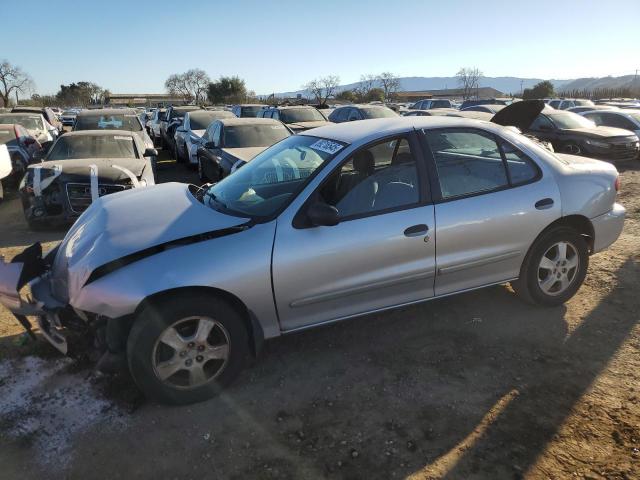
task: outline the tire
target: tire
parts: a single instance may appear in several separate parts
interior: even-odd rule
[[[581,286],[588,270],[589,258],[588,246],[584,238],[573,229],[565,227],[558,227],[547,232],[537,239],[530,249],[522,265],[519,279],[512,283],[512,287],[521,298],[529,303],[547,306],[556,306],[564,303],[574,296]],[[562,243],[566,252],[563,260],[562,249]]]
[[[245,365],[249,354],[249,340],[243,319],[236,309],[222,299],[193,292],[171,296],[149,304],[141,311],[134,323],[127,341],[127,350],[129,370],[135,382],[148,398],[158,402],[176,405],[190,404],[210,399],[219,393],[236,378]],[[205,340],[193,335],[199,325],[209,325],[214,324]],[[226,358],[222,357],[225,341],[227,345]],[[219,355],[208,360],[205,355]],[[168,340],[179,348],[169,347]],[[165,379],[161,379],[158,372],[163,372]]]

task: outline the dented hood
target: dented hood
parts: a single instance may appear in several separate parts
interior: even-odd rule
[[[110,262],[144,250],[188,237],[245,224],[248,219],[223,214],[204,205],[190,193],[188,185],[177,183],[168,183],[139,189],[134,189],[101,197],[82,214],[64,238],[57,253],[53,268],[53,279],[64,283],[72,291],[84,284],[93,270]]]
[[[545,108],[545,103],[541,100],[525,100],[523,101],[515,102],[501,110],[492,117],[491,122],[504,126],[514,126],[523,132],[527,130],[536,118]]]
[[[87,182],[90,175],[92,165],[96,165],[98,178],[102,181],[112,182],[116,183],[120,181],[128,181],[129,177],[123,171],[113,167],[115,165],[126,169],[132,172],[138,179],[142,174],[146,165],[146,160],[142,159],[126,158],[93,158],[88,159],[51,160],[32,165],[28,168],[33,168],[38,166],[44,169],[54,169],[58,164],[61,168],[62,175],[70,177],[77,181],[82,180],[80,177],[85,177]]]

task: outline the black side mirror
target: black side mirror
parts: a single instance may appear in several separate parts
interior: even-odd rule
[[[307,216],[313,226],[336,226],[339,222],[339,213],[337,208],[325,203],[315,203],[310,206],[307,211]]]
[[[146,148],[143,155],[145,157],[151,157],[158,156],[158,153],[156,149],[152,148]]]

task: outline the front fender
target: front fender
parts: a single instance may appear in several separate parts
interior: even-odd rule
[[[267,338],[278,336],[280,332],[271,285],[271,257],[276,221],[260,224],[236,234],[172,248],[127,265],[83,286],[70,301],[71,305],[78,309],[112,318],[116,318],[132,314],[146,298],[171,290],[188,287],[208,287],[226,291],[241,300],[249,311],[255,314]]]

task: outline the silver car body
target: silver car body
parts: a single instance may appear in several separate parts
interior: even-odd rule
[[[18,112],[14,113],[2,114],[0,116],[0,123],[16,123],[20,124],[27,129],[30,134],[41,144],[43,144],[54,141],[58,135],[58,130],[47,122],[43,115],[34,113],[24,112]]]
[[[70,304],[74,309],[115,318],[134,314],[146,298],[186,287],[224,294],[240,302],[258,323],[264,338],[382,310],[517,279],[526,254],[542,230],[566,216],[583,220],[592,228],[593,254],[615,241],[623,228],[625,209],[615,202],[617,170],[608,163],[575,156],[558,157],[513,130],[482,121],[440,116],[436,117],[403,117],[336,124],[300,134],[334,140],[346,145],[308,183],[276,218],[259,223],[221,213],[201,204],[183,184],[171,183],[101,197],[80,217],[59,246],[51,271],[31,282],[35,300],[26,304],[12,289],[15,266],[0,263],[0,301],[15,311]],[[474,129],[497,135],[526,153],[540,167],[541,177],[533,183],[484,194],[345,221],[331,227],[293,228],[294,217],[326,177],[355,151],[372,142],[431,129],[456,127]],[[430,226],[427,235],[403,236],[406,227],[417,223]],[[551,207],[537,210],[533,205],[542,198],[554,200]],[[107,268],[118,261],[118,268]]]

